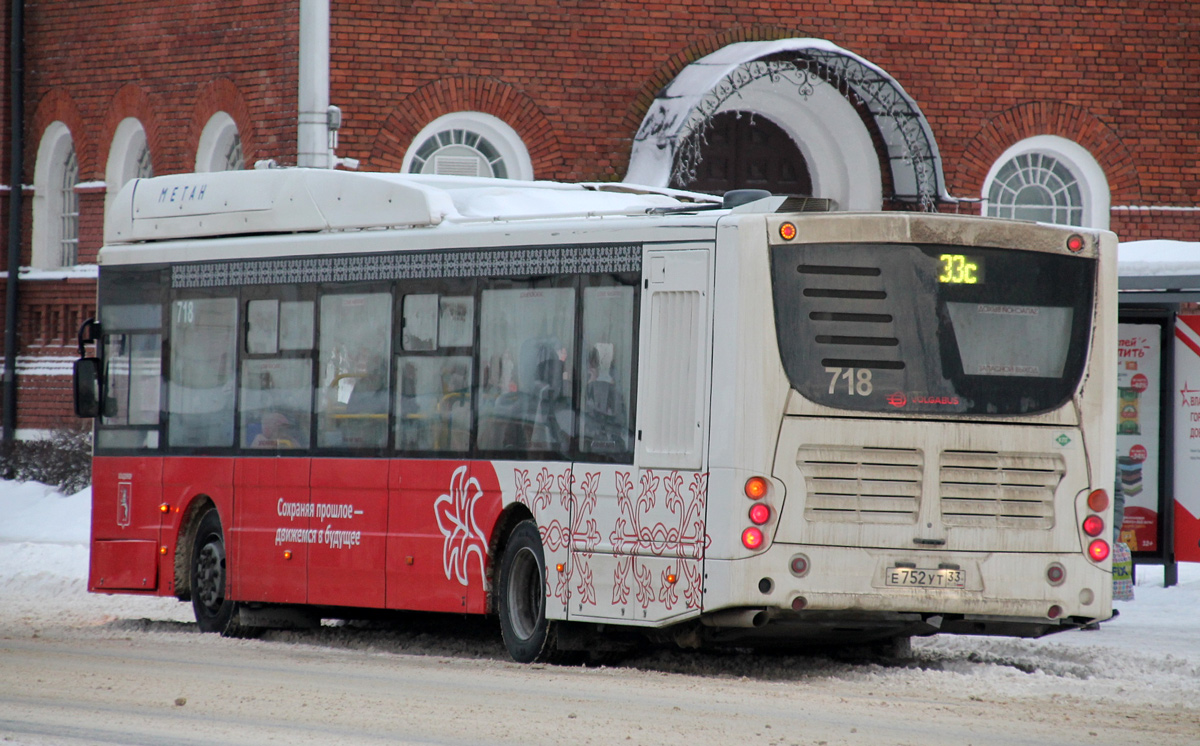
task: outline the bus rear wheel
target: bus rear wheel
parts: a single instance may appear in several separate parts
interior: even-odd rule
[[[560,622],[547,619],[545,614],[547,591],[544,550],[536,524],[530,519],[517,524],[510,535],[501,559],[498,589],[498,610],[503,641],[511,657],[520,663],[549,662],[563,662],[564,656],[556,644]]]
[[[225,636],[244,637],[249,631],[238,624],[238,604],[226,597],[225,591],[227,584],[227,559],[221,523],[217,509],[208,509],[198,522],[193,542],[193,548],[190,566],[190,583],[193,609],[199,629],[204,632],[217,632]]]

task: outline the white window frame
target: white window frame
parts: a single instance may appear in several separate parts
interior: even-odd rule
[[[463,111],[447,114],[439,117],[422,129],[413,140],[404,157],[401,170],[405,173],[411,173],[416,154],[426,142],[440,133],[456,129],[469,131],[487,140],[498,153],[507,173],[506,178],[520,180],[534,180],[534,175],[531,158],[523,141],[516,131],[502,120],[490,114],[472,111]]]
[[[145,178],[153,175],[153,170],[146,133],[140,121],[133,117],[127,117],[121,121],[114,133],[109,152],[105,175],[106,190],[105,205],[106,214],[112,201],[126,183],[135,178]]]
[[[1109,228],[1111,199],[1108,181],[1103,169],[1089,151],[1071,140],[1056,135],[1039,135],[1024,139],[1010,147],[994,162],[983,183],[981,213],[990,216],[992,204],[988,198],[1002,166],[1020,156],[1030,154],[1040,154],[1052,157],[1064,166],[1075,178],[1079,187],[1082,204],[1081,227],[1105,230]]]
[[[31,266],[36,269],[53,269],[62,267],[62,250],[64,239],[78,241],[78,218],[75,219],[75,236],[64,236],[64,211],[72,206],[64,199],[63,183],[68,155],[74,151],[73,139],[68,126],[59,120],[48,125],[39,145],[34,177],[32,244]],[[77,215],[78,203],[76,194],[75,209]]]
[[[240,134],[236,123],[228,113],[220,110],[211,117],[203,129],[198,146],[195,171],[199,173],[239,170],[245,167],[244,160],[241,156]],[[236,149],[238,156],[232,163],[229,155]]]

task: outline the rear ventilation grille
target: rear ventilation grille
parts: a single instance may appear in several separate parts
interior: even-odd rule
[[[941,510],[944,523],[949,526],[1050,529],[1054,526],[1054,495],[1065,472],[1065,462],[1061,455],[960,451],[943,451],[941,459],[940,474]]]
[[[826,446],[800,448],[797,457],[797,465],[805,477],[807,496],[805,514],[809,520],[869,523],[912,523],[915,519],[920,498],[924,456],[920,450]]]

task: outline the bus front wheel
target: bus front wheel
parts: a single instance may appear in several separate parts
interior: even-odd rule
[[[238,604],[226,597],[227,575],[227,561],[222,528],[218,512],[215,508],[207,511],[198,522],[193,543],[192,560],[190,566],[190,582],[193,610],[200,630],[204,632],[217,632],[226,636],[243,637],[246,631],[237,622]]]
[[[517,525],[511,533],[501,559],[498,589],[498,610],[503,641],[511,657],[520,663],[549,662],[561,662],[563,657],[557,647],[558,627],[560,623],[546,618],[547,586],[543,545],[536,524],[530,519]]]

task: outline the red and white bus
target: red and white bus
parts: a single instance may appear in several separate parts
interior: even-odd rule
[[[883,641],[941,632],[1038,636],[1111,616],[1110,528],[1114,457],[1115,238],[1109,233],[955,215],[824,212],[820,201],[739,193],[727,200],[623,185],[576,185],[278,169],[159,177],[128,184],[112,207],[100,259],[98,319],[84,326],[76,378],[77,411],[96,417],[90,591],[176,596],[192,602],[200,629],[234,634],[381,609],[497,614],[507,650],[518,661],[550,660],[636,632],[689,645],[824,640]]]

